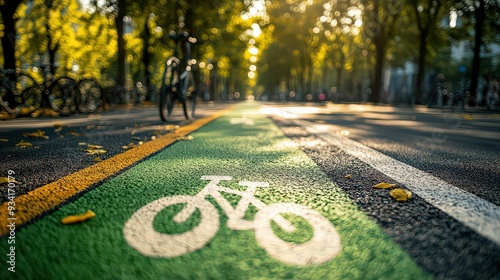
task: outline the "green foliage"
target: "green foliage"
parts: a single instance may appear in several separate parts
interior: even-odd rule
[[[97,14],[92,14],[82,8],[77,0],[62,0],[56,1],[36,0],[21,4],[17,12],[19,37],[17,56],[23,68],[29,69],[33,66],[38,67],[49,62],[47,53],[48,49],[57,49],[56,55],[59,74],[64,75],[79,68],[79,73],[86,74],[99,78],[103,69],[107,68],[116,50],[116,33],[112,28],[112,20]],[[50,37],[51,44],[47,44]],[[50,6],[46,5],[50,2]]]
[[[203,84],[217,84],[213,90],[225,92],[232,90],[245,92],[245,86],[258,92],[295,91],[305,94],[319,88],[337,87],[345,92],[352,91],[354,82],[374,77],[373,70],[382,71],[380,67],[402,67],[406,61],[418,62],[422,53],[417,42],[422,39],[426,44],[425,60],[429,68],[446,67],[450,45],[463,40],[473,40],[473,29],[477,16],[476,1],[422,0],[389,1],[333,0],[326,1],[306,0],[271,1],[251,0],[240,1],[218,0],[209,1],[203,0],[130,0],[124,6],[122,0],[91,1],[86,6],[78,0],[27,0],[20,4],[15,14],[17,33],[16,60],[24,70],[49,62],[50,55],[55,57],[60,75],[70,73],[78,68],[77,74],[88,74],[98,78],[102,76],[114,77],[119,70],[117,17],[119,13],[130,19],[131,28],[125,30],[123,47],[131,81],[145,81],[148,75],[153,84],[159,84],[165,61],[171,54],[173,43],[167,36],[170,31],[186,30],[204,42],[196,47],[192,57],[206,65],[212,63],[215,67],[210,71],[205,67],[201,68]],[[495,0],[482,0],[486,6],[483,45],[497,41],[500,35],[498,18],[500,6]],[[455,11],[461,20],[454,29],[441,24],[442,19],[448,17],[451,10]],[[5,36],[3,23],[0,27],[0,36]],[[490,69],[496,69],[494,65],[484,65]],[[257,53],[249,52],[256,47]]]

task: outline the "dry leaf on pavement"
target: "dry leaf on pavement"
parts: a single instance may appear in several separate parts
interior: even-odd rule
[[[27,133],[23,133],[23,136],[28,137],[36,138],[40,138],[49,139],[49,136],[46,136],[44,131],[40,130],[36,130],[35,132]]]
[[[99,145],[94,145],[88,144],[87,147],[88,145],[88,149],[101,149],[104,147]]]
[[[380,183],[373,186],[371,187],[373,188],[382,189],[386,189],[391,188],[396,186],[396,183],[392,184],[387,183],[383,182]]]
[[[123,146],[122,145],[122,149],[126,150],[134,148],[140,145],[137,144],[135,143],[130,142],[132,143],[129,143],[129,145]]]
[[[93,155],[104,154],[108,151],[101,149],[89,149],[85,150],[85,151],[87,155]]]
[[[10,180],[8,177],[0,177],[0,185],[11,183],[17,184],[21,184],[20,183],[11,178]]]
[[[412,193],[411,191],[400,188],[397,188],[390,191],[390,196],[397,200],[396,201],[400,202],[404,202],[412,198]]]
[[[94,212],[90,210],[89,209],[86,213],[78,215],[71,215],[64,218],[61,221],[62,224],[71,224],[83,222],[88,220],[96,216]]]
[[[33,146],[32,143],[28,142],[26,142],[23,140],[20,141],[20,142],[15,145],[18,147],[23,147],[21,148],[31,147]]]
[[[176,139],[179,140],[192,140],[193,138],[193,136],[189,135],[185,136],[177,136]]]

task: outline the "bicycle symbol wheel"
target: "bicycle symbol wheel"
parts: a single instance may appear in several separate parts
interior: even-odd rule
[[[269,205],[257,212],[254,222],[255,224],[255,233],[258,244],[265,249],[268,254],[274,258],[285,263],[300,266],[321,264],[330,261],[340,252],[341,248],[340,238],[336,230],[330,221],[317,212],[302,205],[291,203],[278,203]],[[276,235],[271,227],[271,222],[275,217],[282,213],[289,213],[297,215],[305,219],[314,230],[314,235],[310,240],[302,244],[298,244],[290,242],[284,241]]]
[[[219,229],[219,214],[215,206],[206,200],[195,201],[193,196],[178,196],[161,198],[150,203],[139,209],[126,223],[123,231],[125,239],[129,245],[145,256],[156,257],[174,257],[186,254],[202,248],[213,238]],[[171,234],[161,233],[155,230],[153,226],[153,222],[157,214],[165,208],[169,206],[182,203],[193,204],[200,212],[201,216],[200,223],[194,228],[187,232],[179,234]]]

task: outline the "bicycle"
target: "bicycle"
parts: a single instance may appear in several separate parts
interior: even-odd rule
[[[182,104],[184,115],[187,120],[194,118],[197,99],[197,85],[192,74],[195,69],[195,64],[191,58],[191,46],[197,42],[197,39],[189,36],[187,32],[178,33],[170,31],[169,38],[174,40],[174,54],[165,63],[165,69],[162,78],[162,85],[160,91],[160,105],[159,103],[160,115],[162,121],[166,122],[170,120],[175,100],[177,100]],[[180,42],[184,43],[185,51],[184,61],[182,65],[179,56],[178,46]]]
[[[41,94],[42,89],[39,87],[33,87],[39,84],[30,76],[24,73],[19,69],[0,69],[0,103],[5,110],[10,114],[15,115],[22,115],[30,113],[35,110],[24,105],[24,100],[23,91],[26,95],[27,93],[26,89],[31,88],[29,89],[40,91],[32,94]]]
[[[40,104],[40,107],[47,107],[48,104],[53,111],[66,115],[70,113],[75,113],[76,109],[75,105],[75,101],[79,93],[76,80],[70,77],[64,76],[57,78],[51,73],[51,65],[47,64],[42,64],[41,66],[43,77],[43,82],[42,86],[44,90],[45,94],[41,96],[40,102],[35,104]]]
[[[232,180],[231,176],[202,176],[200,180],[209,180],[208,184],[197,194],[193,196],[180,195],[158,199],[144,206],[134,213],[125,224],[123,231],[125,239],[130,246],[145,256],[170,258],[183,255],[203,248],[216,234],[219,228],[219,213],[213,204],[205,199],[209,196],[213,197],[228,217],[227,227],[233,230],[254,230],[257,242],[271,257],[288,264],[303,266],[308,265],[318,265],[332,260],[341,251],[341,244],[339,234],[329,220],[317,212],[302,205],[291,203],[279,203],[267,205],[255,197],[255,193],[258,187],[269,187],[268,182],[260,182],[240,181],[238,185],[247,187],[245,191],[241,191],[218,185],[222,181]],[[172,234],[160,233],[153,228],[153,223],[157,215],[166,208],[178,204],[185,204],[183,209],[173,217],[174,222],[183,223],[198,210],[201,217],[196,227],[189,231],[178,234]],[[296,228],[280,214],[289,213],[302,217],[307,221],[314,231],[313,237],[304,243],[300,244],[284,241],[274,233],[271,225],[273,221],[286,232],[292,233]],[[224,197],[221,192],[236,194],[242,198],[234,208]],[[251,203],[258,210],[253,221],[244,219],[245,214]]]

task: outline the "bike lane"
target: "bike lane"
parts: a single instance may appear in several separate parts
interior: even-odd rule
[[[429,276],[368,217],[320,170],[318,166],[251,103],[245,103],[192,133],[193,140],[178,141],[99,186],[15,233],[15,274],[3,267],[0,277],[53,279],[116,278],[159,278],[163,279],[192,278],[232,278],[382,279],[421,279]],[[61,219],[69,215],[87,212],[90,208],[97,216],[83,224],[61,225]],[[11,246],[4,237],[0,246],[0,252],[9,252]],[[287,219],[296,231],[286,232],[286,225],[276,213]],[[244,221],[233,218],[238,213],[244,213]],[[184,209],[191,205],[192,214]]]

